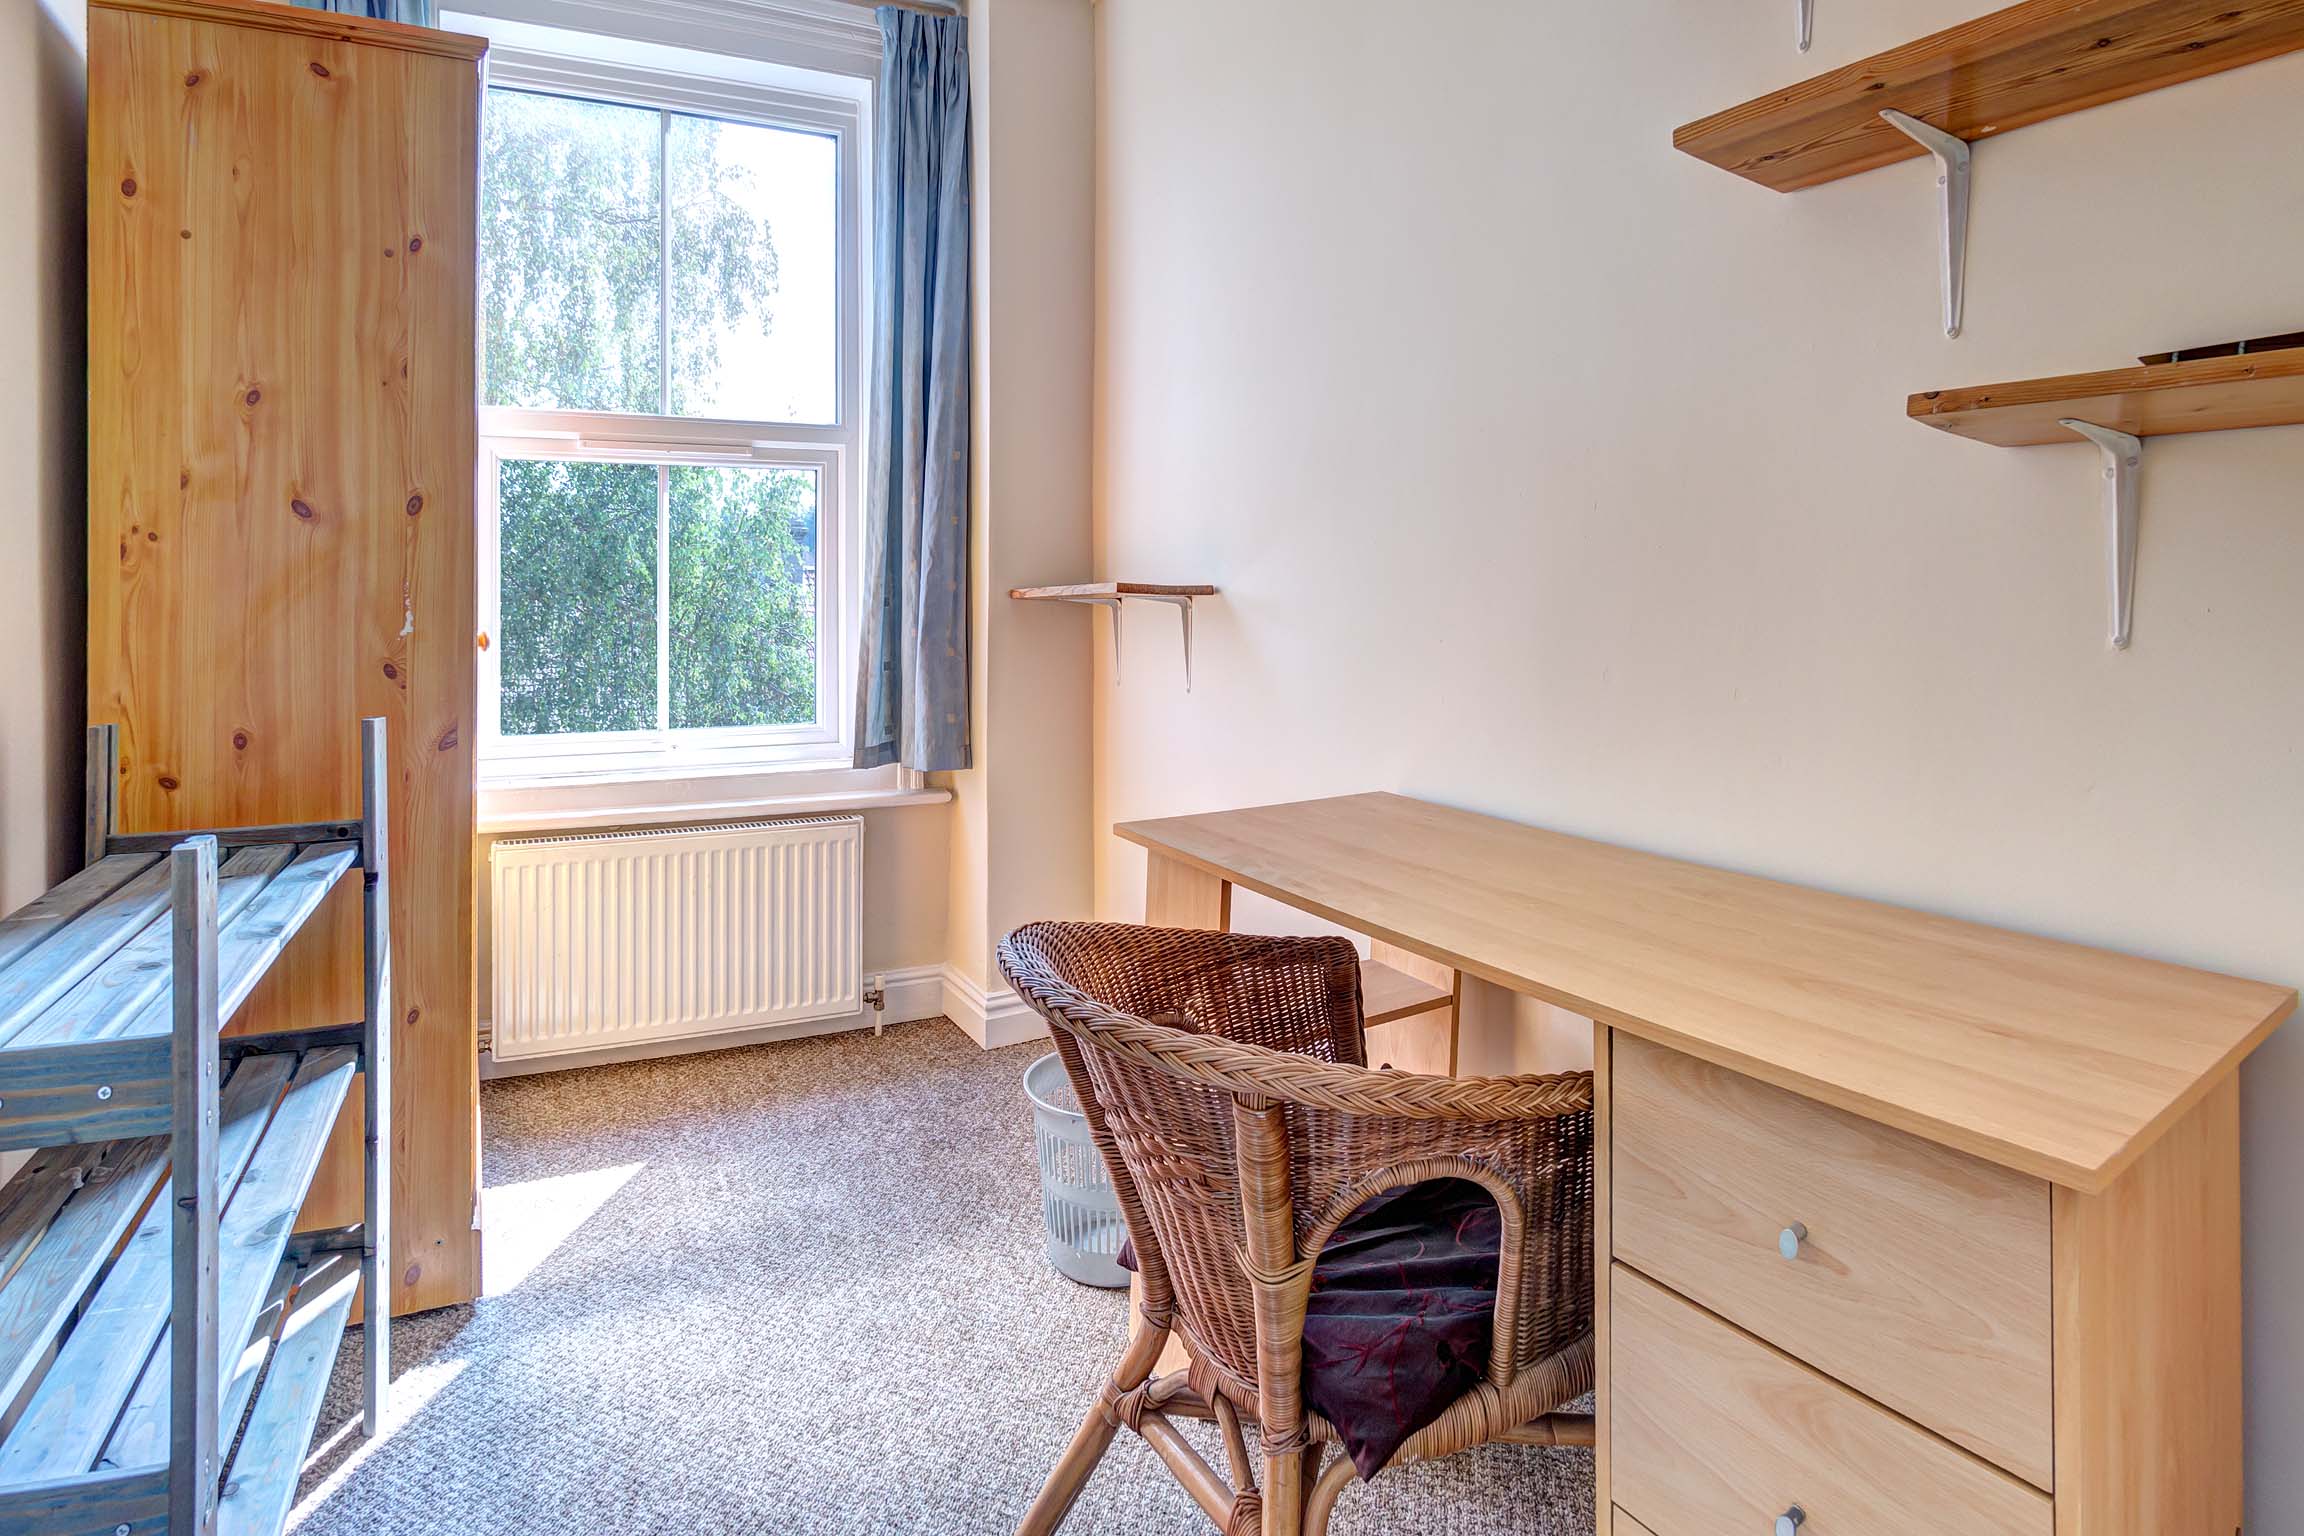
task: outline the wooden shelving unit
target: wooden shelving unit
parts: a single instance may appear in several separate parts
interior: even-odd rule
[[[1122,653],[1121,610],[1126,600],[1137,599],[1176,605],[1180,615],[1186,692],[1192,687],[1193,605],[1197,598],[1217,595],[1216,586],[1199,584],[1160,584],[1125,582],[1099,582],[1009,589],[1010,598],[1021,601],[1066,603],[1107,608],[1112,612],[1115,679],[1119,675]]]
[[[2304,347],[2289,350],[2210,358],[1912,394],[1906,406],[1910,418],[1955,435],[2006,447],[2067,443],[2075,439],[2063,422],[2075,419],[2142,437],[2304,424]]]
[[[112,726],[90,732],[87,866],[0,924],[0,1149],[40,1149],[0,1192],[0,1402],[13,1417],[0,1441],[0,1531],[58,1536],[262,1536],[282,1530],[356,1293],[366,1284],[366,1426],[381,1425],[388,1371],[387,1247],[390,1025],[385,722],[371,718],[362,727],[363,814],[345,821],[189,833],[125,834],[116,830],[117,744]],[[334,888],[357,876],[364,892],[364,1018],[351,1023],[222,1039],[220,1032]],[[365,1080],[366,1203],[362,1225],[313,1235],[291,1232],[357,1074]]]
[[[2072,112],[2210,75],[2304,47],[2304,0],[2029,0],[1706,117],[1675,130],[1674,145],[1687,153],[1781,192],[1810,187],[1926,153],[1918,144],[1880,118],[1882,109],[1895,109],[1971,143]]]

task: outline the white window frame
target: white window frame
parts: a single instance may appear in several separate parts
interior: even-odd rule
[[[823,425],[482,406],[479,415],[480,778],[483,789],[616,784],[847,767],[853,760],[854,681],[861,602],[861,487],[865,438],[865,279],[870,259],[865,160],[871,106],[869,81],[500,23],[489,56],[489,85],[829,135],[836,141],[837,421]],[[500,731],[500,467],[506,457],[648,464],[806,468],[818,474],[817,583],[818,698],[815,722],[805,725],[508,737]],[[666,622],[660,499],[658,623]],[[640,62],[588,56],[592,50],[642,56]],[[660,348],[668,337],[669,311],[660,310]],[[728,74],[702,72],[725,63]]]

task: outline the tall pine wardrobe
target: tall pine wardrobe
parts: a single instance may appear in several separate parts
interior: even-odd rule
[[[395,1311],[468,1300],[478,1289],[473,843],[475,719],[475,257],[481,41],[249,0],[92,0],[89,16],[89,721],[120,725],[119,818],[129,832],[306,821],[359,804],[359,720],[388,719],[394,1029]],[[348,884],[242,1012],[238,1029],[360,1017],[359,901]],[[301,1226],[347,1221],[359,1206],[358,1126],[349,1111]]]

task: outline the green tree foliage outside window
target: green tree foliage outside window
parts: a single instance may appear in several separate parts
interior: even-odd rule
[[[500,477],[500,732],[512,736],[799,724],[817,715],[816,548],[821,486],[814,470],[782,467],[665,465],[506,457]],[[492,406],[676,416],[703,408],[720,363],[715,327],[768,327],[779,274],[772,230],[748,210],[746,166],[719,152],[723,132],[766,132],[681,114],[500,89],[489,91],[484,162],[482,263],[486,396]],[[668,614],[659,633],[659,522],[667,552]],[[664,176],[669,175],[672,230],[662,221]],[[659,328],[666,285],[675,324]]]
[[[817,697],[814,533],[818,522],[818,479],[806,470],[674,466],[669,469],[670,555],[670,727],[796,725],[816,719]]]
[[[566,461],[505,459],[500,478],[500,731],[511,736],[656,729],[657,555],[658,474],[655,466]]]

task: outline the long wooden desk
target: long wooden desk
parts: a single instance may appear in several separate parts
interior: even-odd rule
[[[1125,824],[1117,834],[1148,849],[1147,922],[1227,928],[1235,885],[1367,934],[1396,960],[1455,973],[1463,1029],[1484,987],[1589,1023],[1596,1088],[1596,1329],[1599,1347],[1599,1530],[1626,1536],[1697,1536],[1772,1529],[2047,1536],[2226,1536],[2241,1523],[2238,1062],[2295,1009],[2296,991],[1686,863],[1382,793]],[[1465,1059],[1527,1059],[1468,1038]]]

